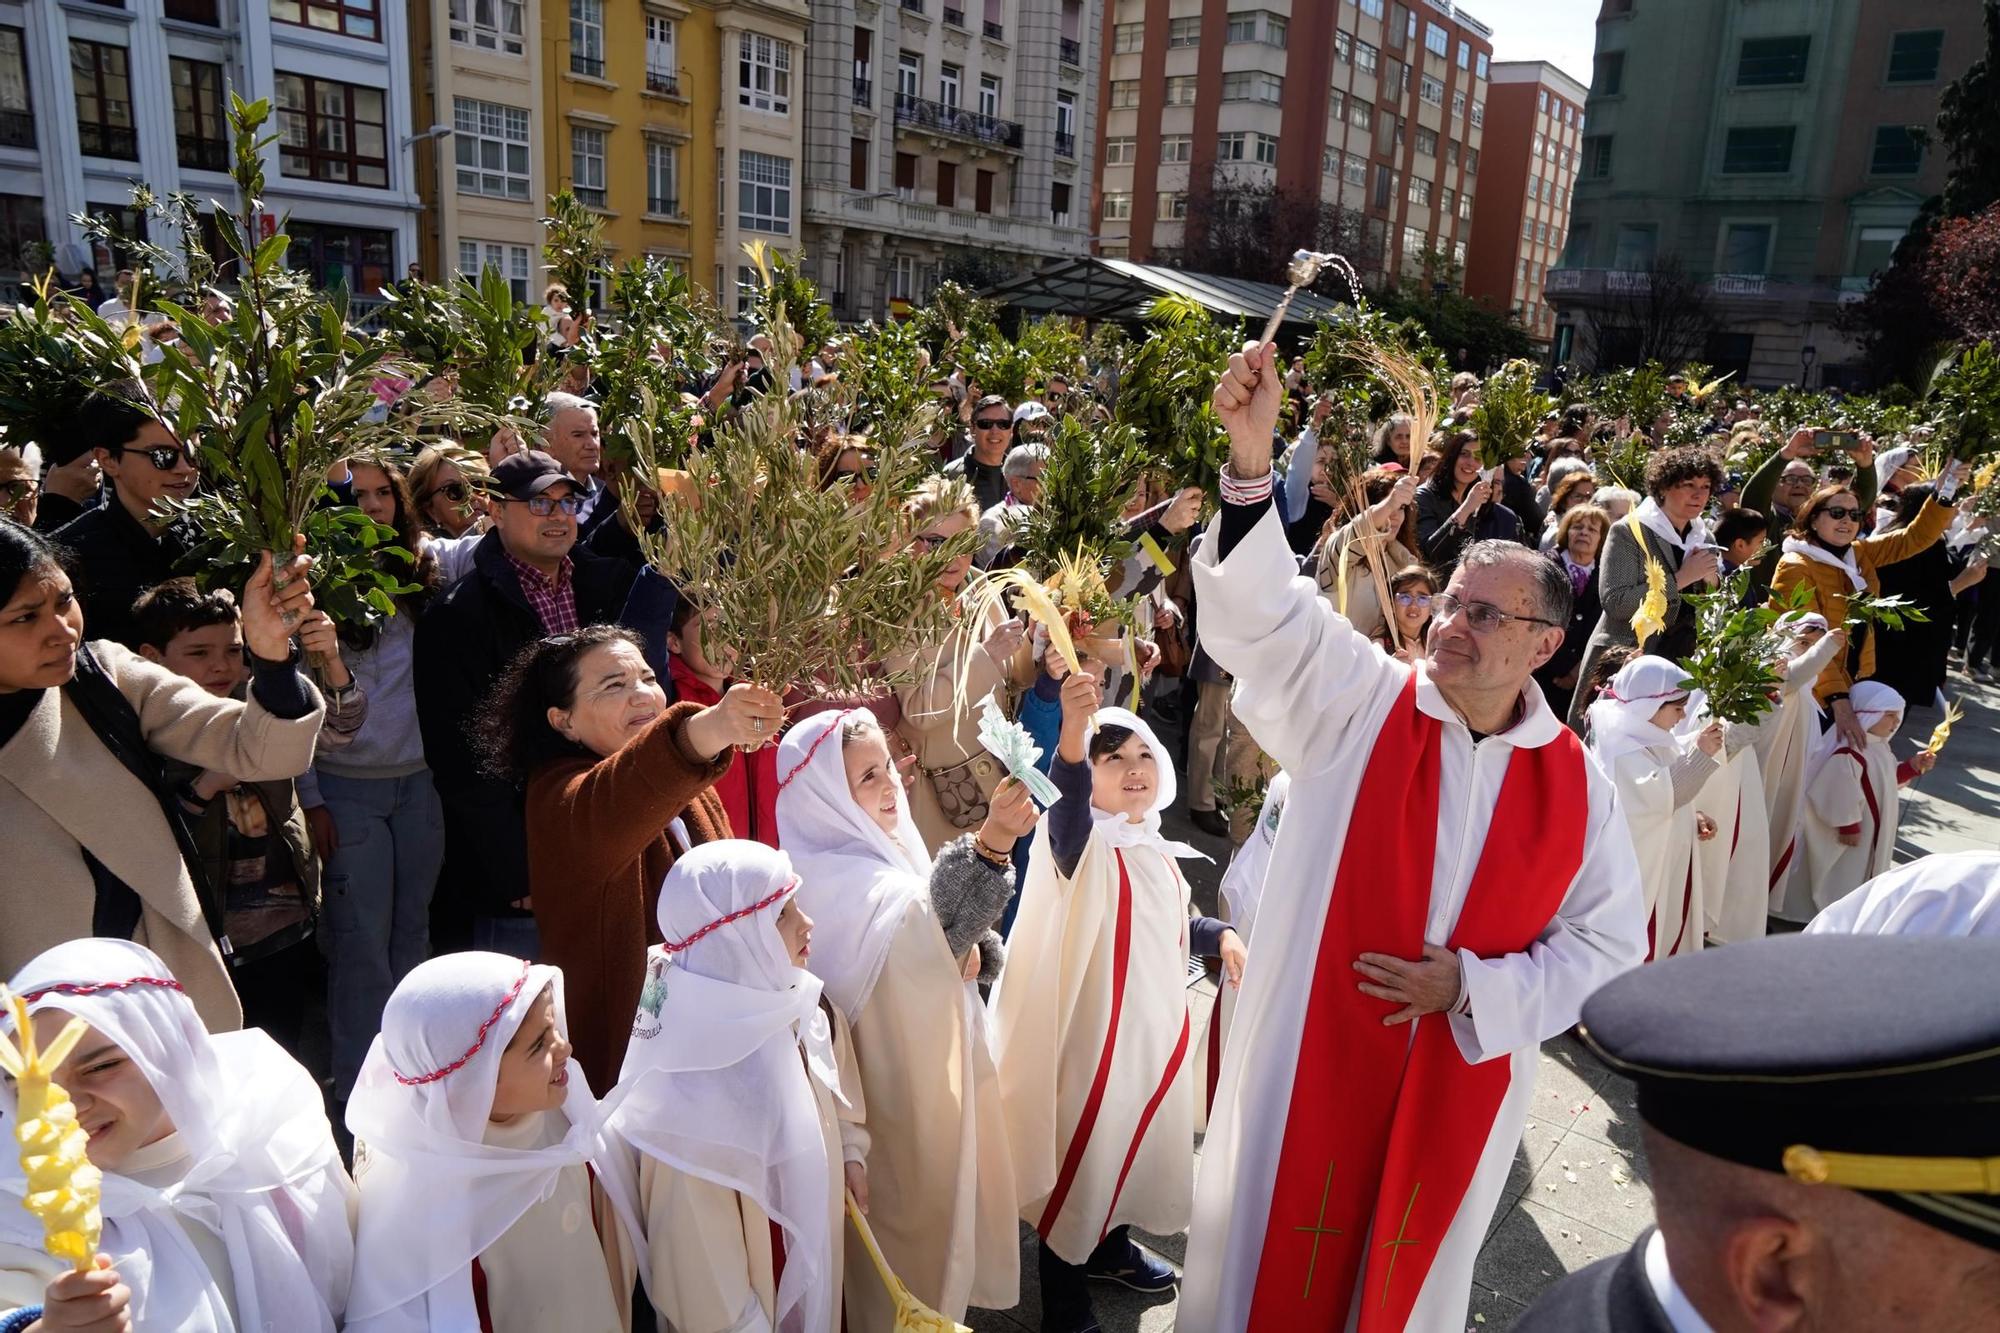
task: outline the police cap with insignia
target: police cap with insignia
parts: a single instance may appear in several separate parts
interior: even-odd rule
[[[1814,1185],[1852,1188],[1917,1220],[1989,1248],[2000,1249],[2000,940],[1894,936],[1794,935],[1743,942],[1639,967],[1602,987],[1582,1008],[1582,1036],[1614,1069],[1637,1082],[1639,1115],[1652,1128],[1698,1152]]]

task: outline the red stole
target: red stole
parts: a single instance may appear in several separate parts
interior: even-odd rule
[[[1461,1205],[1512,1079],[1511,1059],[1466,1063],[1443,1015],[1426,1015],[1411,1028],[1382,1022],[1396,1007],[1361,994],[1353,962],[1364,951],[1421,959],[1436,851],[1442,724],[1417,709],[1414,674],[1380,729],[1362,779],[1328,903],[1249,1321],[1251,1333],[1332,1333],[1343,1327],[1360,1285],[1360,1333],[1400,1333],[1440,1244]],[[1582,863],[1588,792],[1581,745],[1567,730],[1545,746],[1513,751],[1462,911],[1447,946],[1485,957],[1523,951],[1545,931]]]

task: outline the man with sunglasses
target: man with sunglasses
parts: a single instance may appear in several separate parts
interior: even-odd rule
[[[94,638],[107,638],[137,648],[131,607],[141,592],[175,575],[193,539],[189,526],[164,507],[170,502],[192,500],[201,477],[193,452],[140,405],[144,393],[138,383],[125,380],[91,395],[76,415],[75,437],[96,459],[109,492],[102,501],[51,535],[75,554],[78,594]]]
[[[1504,1189],[1534,1089],[1540,1044],[1574,1025],[1585,996],[1645,956],[1644,905],[1635,856],[1609,782],[1530,679],[1561,644],[1573,592],[1561,567],[1516,542],[1473,543],[1437,596],[1423,654],[1409,665],[1379,651],[1299,577],[1272,499],[1271,439],[1284,396],[1275,345],[1250,345],[1232,357],[1213,399],[1232,440],[1217,523],[1194,557],[1193,577],[1202,602],[1229,612],[1202,622],[1204,647],[1237,679],[1236,711],[1258,743],[1292,776],[1286,811],[1271,857],[1265,895],[1231,1033],[1248,1035],[1226,1060],[1211,1112],[1179,1314],[1182,1326],[1224,1333],[1253,1328],[1338,1328],[1363,1297],[1384,1328],[1463,1328],[1475,1258]]]
[[[449,890],[442,895],[447,914],[469,902],[473,945],[531,958],[536,945],[528,895],[525,828],[518,790],[483,773],[466,730],[467,722],[510,661],[528,644],[589,625],[619,623],[640,631],[663,649],[675,599],[671,583],[619,561],[578,547],[580,485],[550,454],[532,450],[504,458],[491,473],[491,528],[475,547],[471,570],[425,611],[415,630],[413,676],[425,758],[444,806]],[[442,922],[444,936],[466,930],[462,922]],[[666,676],[664,652],[656,669]]]
[[[1014,417],[1006,397],[989,393],[976,402],[971,419],[971,445],[968,451],[946,464],[943,469],[944,475],[963,479],[972,487],[982,513],[1003,501],[1009,492],[1002,466],[1013,441]]]

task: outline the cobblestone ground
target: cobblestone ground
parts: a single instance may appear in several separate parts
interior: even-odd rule
[[[1532,1109],[1505,1193],[1476,1266],[1467,1333],[1500,1333],[1554,1280],[1628,1246],[1654,1219],[1650,1179],[1639,1145],[1633,1086],[1595,1060],[1577,1040],[1564,1035],[1543,1046]],[[1904,790],[1898,862],[1930,853],[1971,850],[2000,851],[2000,687],[1975,685],[1955,674],[1948,688],[1967,710],[1938,769]],[[1092,1294],[1104,1333],[1163,1333],[1176,1327],[1174,1301],[1097,1284]],[[1010,1312],[974,1311],[969,1320],[977,1333],[1036,1333],[1040,1312],[1032,1234],[1023,1228],[1022,1302]],[[1188,863],[1200,910],[1211,910],[1227,843],[1200,834],[1177,812],[1168,817],[1169,836],[1191,841],[1216,857],[1215,866]],[[1921,745],[1939,716],[1936,709],[1913,710],[1895,748],[1904,756]],[[1177,1265],[1184,1258],[1185,1236],[1141,1238]],[[1195,995],[1197,1022],[1204,1022],[1213,987],[1201,982]]]

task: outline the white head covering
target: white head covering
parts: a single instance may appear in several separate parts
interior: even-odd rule
[[[800,1052],[802,1045],[814,1075],[840,1096],[827,1016],[819,1006],[821,980],[791,963],[775,922],[800,883],[786,854],[755,842],[728,840],[698,846],[674,863],[659,896],[658,919],[665,944],[649,950],[647,980],[617,1087],[607,1101],[610,1128],[643,1153],[692,1176],[735,1190],[757,1204],[785,1233],[785,1263],[774,1310],[779,1333],[826,1329],[834,1320],[826,1263],[839,1239],[830,1235],[829,1163],[815,1099]]]
[[[809,966],[850,1021],[857,1020],[878,980],[892,942],[913,902],[929,910],[931,859],[898,784],[896,833],[892,839],[855,801],[846,778],[841,727],[849,720],[871,716],[863,709],[814,714],[792,727],[779,747],[777,766],[781,779],[776,808],[780,841],[801,878],[800,904],[816,922],[815,948]]]
[[[477,1328],[470,1265],[533,1205],[553,1191],[562,1170],[590,1163],[635,1239],[636,1180],[622,1154],[607,1150],[600,1112],[580,1065],[571,1059],[563,1107],[570,1130],[559,1143],[532,1150],[485,1143],[501,1056],[545,988],[552,988],[557,1025],[567,1031],[560,970],[489,952],[446,953],[411,970],[391,996],[349,1102],[347,1124],[366,1153],[348,1330],[389,1333]]]
[[[1608,766],[1617,758],[1634,750],[1678,745],[1672,732],[1654,725],[1652,719],[1661,706],[1689,698],[1689,690],[1682,685],[1688,674],[1679,665],[1660,657],[1648,655],[1634,658],[1618,671],[1587,710],[1590,733],[1589,745],[1602,763]]]
[[[62,944],[37,956],[8,982],[34,1013],[54,1009],[80,1017],[133,1061],[154,1089],[191,1164],[179,1183],[158,1190],[107,1170],[103,1176],[103,1249],[133,1293],[135,1327],[190,1333],[225,1333],[236,1328],[331,1332],[346,1301],[353,1251],[347,1220],[347,1184],[315,1081],[259,1029],[211,1036],[161,958],[132,941],[90,937]],[[0,1154],[0,1240],[39,1251],[43,1238],[39,1222],[19,1206],[27,1184],[12,1146],[16,1104],[11,1084],[0,1088],[0,1119],[9,1148]],[[230,1259],[238,1326],[200,1254],[183,1231],[183,1220],[205,1226],[221,1239]]]
[[[1873,727],[1885,715],[1893,714],[1900,718],[1906,714],[1906,702],[1897,690],[1878,680],[1864,680],[1854,684],[1850,692],[1850,702],[1854,712],[1864,729]]]
[[[1133,822],[1122,815],[1101,810],[1093,804],[1091,810],[1096,835],[1113,847],[1151,846],[1169,857],[1210,859],[1206,854],[1187,844],[1167,839],[1161,833],[1161,812],[1171,806],[1177,794],[1177,780],[1171,755],[1143,719],[1123,708],[1103,707],[1094,714],[1093,730],[1107,726],[1121,727],[1135,733],[1156,760],[1157,777],[1154,801],[1142,822]]]
[[[1914,447],[1903,445],[1883,450],[1876,455],[1874,463],[1878,484],[1878,493],[1884,492],[1897,470],[1917,456],[1917,451]]]
[[[2000,937],[2000,856],[1987,851],[1929,855],[1876,877],[1819,913],[1806,928],[1806,933],[1926,935],[1965,937]]]

